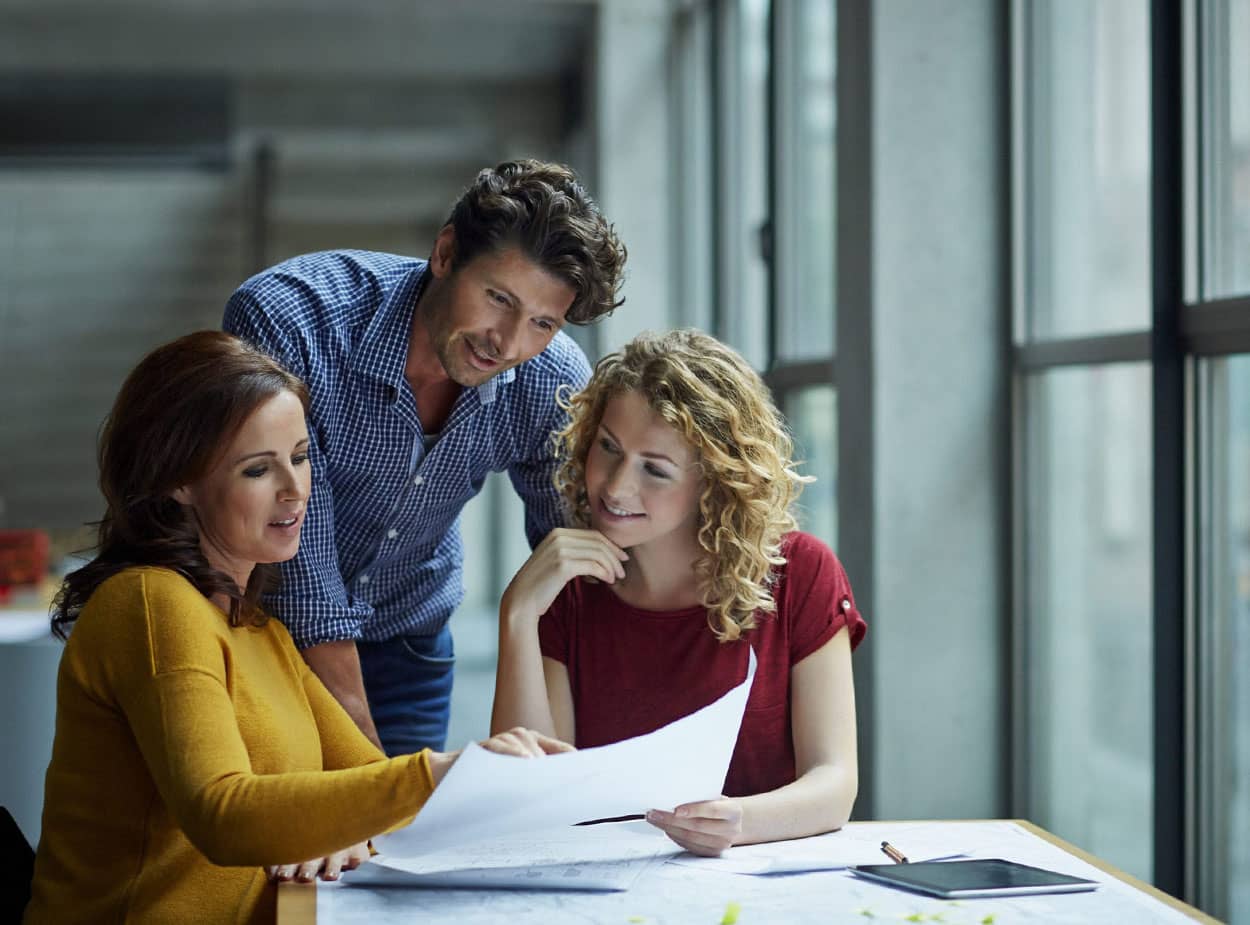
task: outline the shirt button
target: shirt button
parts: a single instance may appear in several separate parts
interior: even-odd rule
[[[386,535],[388,539],[394,539],[398,536],[398,532],[396,528],[392,528],[388,530]]]
[[[841,609],[845,612],[849,612],[851,608],[850,602],[848,598],[843,598],[841,602]]]
[[[423,475],[416,475],[413,480],[413,484],[418,487],[422,485],[424,481]]]
[[[371,578],[367,575],[361,575],[359,578],[359,584],[368,584]]]

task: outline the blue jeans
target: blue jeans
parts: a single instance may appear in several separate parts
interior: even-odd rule
[[[445,749],[454,669],[454,650],[450,628],[445,625],[440,632],[429,637],[403,636],[380,642],[357,641],[357,645],[365,689],[371,713],[386,754],[391,757],[416,752],[427,747],[439,751]]]

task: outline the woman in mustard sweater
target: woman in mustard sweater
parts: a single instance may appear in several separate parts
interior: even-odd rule
[[[155,350],[128,376],[103,430],[99,447],[100,484],[107,504],[95,559],[67,577],[54,606],[54,631],[68,639],[59,669],[55,742],[46,780],[42,832],[25,922],[260,922],[274,919],[274,878],[331,879],[368,856],[367,839],[412,818],[458,755],[427,751],[388,760],[370,743],[303,661],[283,626],[260,611],[259,598],[274,579],[271,565],[295,555],[310,486],[305,386],[274,361],[223,332],[199,332]],[[561,743],[519,728],[481,744],[500,753],[529,756],[568,749]]]

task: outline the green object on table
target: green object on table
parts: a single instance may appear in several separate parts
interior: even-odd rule
[[[735,901],[730,901],[727,905],[719,925],[736,925],[740,912],[740,904]]]

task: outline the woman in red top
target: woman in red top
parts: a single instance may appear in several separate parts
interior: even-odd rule
[[[562,462],[557,478],[578,527],[552,531],[513,578],[501,601],[499,661],[492,729],[528,726],[585,748],[645,734],[710,703],[745,678],[750,647],[759,664],[721,799],[650,811],[646,818],[691,852],[715,855],[732,845],[793,838],[834,830],[846,823],[857,791],[856,725],[850,653],[866,632],[843,568],[827,545],[797,530],[791,507],[807,478],[796,474],[788,434],[762,380],[737,353],[709,336],[688,330],[640,337],[599,362],[587,387],[569,400],[570,423],[556,438]]]

